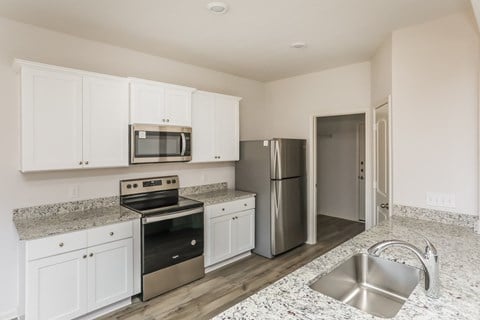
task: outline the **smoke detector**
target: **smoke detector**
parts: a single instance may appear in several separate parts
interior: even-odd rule
[[[212,13],[217,14],[224,14],[228,11],[228,7],[226,3],[222,2],[211,2],[207,4],[207,7]]]
[[[307,46],[305,42],[295,42],[290,45],[291,48],[300,49],[305,48]]]

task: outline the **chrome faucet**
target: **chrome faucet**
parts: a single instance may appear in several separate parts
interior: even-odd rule
[[[433,298],[439,298],[440,292],[439,269],[439,264],[437,251],[433,244],[428,239],[424,238],[426,245],[425,252],[422,252],[421,250],[409,243],[401,240],[388,240],[379,242],[368,249],[368,253],[372,255],[377,256],[386,249],[392,246],[402,247],[411,250],[418,257],[424,268],[425,278],[425,288],[427,296]]]

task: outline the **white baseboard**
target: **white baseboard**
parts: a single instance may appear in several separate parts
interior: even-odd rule
[[[7,320],[16,319],[18,316],[18,311],[15,309],[8,311],[0,314],[0,320]]]
[[[251,255],[251,251],[248,251],[244,253],[236,256],[229,259],[210,266],[205,269],[205,272],[208,273],[215,270],[232,263],[249,256]]]
[[[80,317],[76,319],[81,320],[90,320],[95,319],[101,316],[129,305],[133,302],[132,301],[131,297],[125,299],[100,309]]]

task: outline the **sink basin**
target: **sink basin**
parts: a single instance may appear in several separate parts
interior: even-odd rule
[[[329,273],[323,276],[310,285],[312,289],[373,315],[385,318],[391,318],[396,315],[417,285],[421,277],[422,271],[416,268],[365,254],[358,254],[351,257]]]

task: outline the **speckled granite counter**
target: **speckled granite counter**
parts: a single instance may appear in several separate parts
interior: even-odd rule
[[[18,209],[14,210],[13,221],[17,230],[20,240],[30,240],[54,235],[69,232],[136,219],[140,219],[140,214],[126,208],[120,206],[113,196],[112,199],[106,198],[58,204],[48,205]]]
[[[394,319],[408,320],[415,319],[480,319],[480,261],[480,236],[468,228],[403,217],[395,216],[392,219],[357,236],[311,262],[220,314],[214,319],[380,319],[310,289],[309,285],[321,276],[329,272],[352,255],[366,251],[370,246],[379,241],[389,239],[402,239],[420,247],[424,246],[421,235],[430,239],[439,252],[440,265],[441,297],[437,300],[428,298],[425,294],[423,278]],[[398,248],[391,248],[382,253],[383,257],[418,267],[421,266],[412,253]]]
[[[255,196],[255,193],[248,192],[230,189],[221,189],[217,190],[203,193],[197,193],[185,195],[184,196],[191,199],[203,202],[205,206],[209,205],[237,200],[243,199]]]

